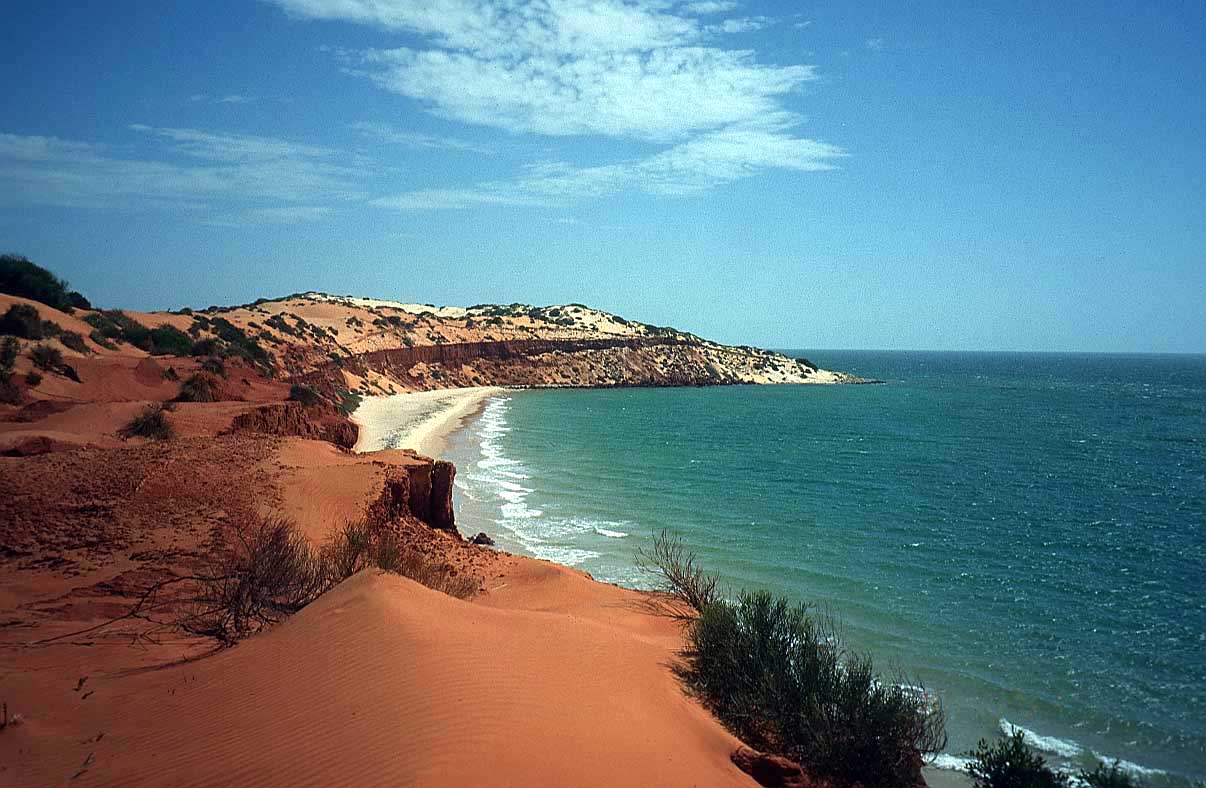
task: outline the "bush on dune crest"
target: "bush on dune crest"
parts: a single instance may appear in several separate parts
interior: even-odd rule
[[[203,574],[193,579],[199,584],[178,627],[189,633],[214,638],[226,646],[266,629],[315,601],[318,597],[362,569],[377,568],[414,579],[424,585],[458,598],[469,598],[478,590],[473,579],[455,574],[446,567],[404,546],[392,530],[359,522],[345,525],[317,550],[292,522],[280,517],[257,520],[238,530],[233,541]]]
[[[703,571],[678,539],[663,533],[655,538],[653,551],[639,555],[639,564],[658,573],[673,602],[669,614],[686,622],[686,647],[678,672],[684,683],[723,723],[752,747],[793,759],[813,776],[840,786],[894,786],[912,788],[918,784],[923,756],[940,751],[946,742],[942,709],[914,689],[878,678],[869,657],[844,650],[832,621],[768,592],[742,592],[736,601],[724,599],[716,592],[716,576]]]

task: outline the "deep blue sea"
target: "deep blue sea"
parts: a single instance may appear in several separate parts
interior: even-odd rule
[[[941,695],[949,721],[948,767],[979,739],[1019,725],[1048,758],[1067,765],[1088,765],[1095,757],[1120,758],[1153,785],[1206,778],[1206,356],[799,351],[821,366],[885,380],[885,385],[521,391],[497,397],[453,440],[449,456],[459,467],[456,496],[461,530],[490,532],[502,548],[579,567],[599,579],[638,587],[650,582],[633,568],[634,551],[662,527],[677,532],[730,589],[764,587],[825,608],[842,620],[847,640],[889,672],[901,672]]]

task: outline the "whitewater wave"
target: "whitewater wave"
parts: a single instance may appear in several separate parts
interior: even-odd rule
[[[1080,755],[1085,750],[1075,742],[1051,736],[1044,736],[1034,731],[1010,723],[1006,718],[1000,718],[999,723],[1000,730],[1007,736],[1011,736],[1020,731],[1026,744],[1034,749],[1066,758],[1074,758]]]
[[[600,526],[594,526],[594,532],[602,536],[613,538],[624,538],[628,536],[628,533],[608,529]]]

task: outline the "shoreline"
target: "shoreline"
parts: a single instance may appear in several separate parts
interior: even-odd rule
[[[349,417],[360,429],[353,452],[358,454],[386,449],[411,449],[423,455],[437,457],[447,449],[448,439],[474,415],[482,410],[487,399],[505,391],[503,387],[485,386],[402,393],[393,395],[366,397]]]

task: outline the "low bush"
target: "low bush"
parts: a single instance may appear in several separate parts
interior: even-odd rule
[[[23,400],[23,394],[21,388],[13,379],[11,372],[4,372],[0,374],[0,403],[7,404],[20,404]]]
[[[402,546],[394,531],[360,522],[347,524],[318,550],[290,522],[280,517],[256,521],[236,533],[233,541],[200,578],[200,587],[180,625],[185,631],[214,638],[228,645],[269,627],[314,601],[323,593],[362,569],[374,567],[407,576],[429,587],[462,599],[477,592],[477,585],[472,579],[455,574],[452,570]]]
[[[36,387],[42,382],[43,376],[36,371],[32,370],[26,374],[25,379],[26,383],[31,387]]]
[[[62,353],[58,349],[45,344],[39,344],[30,349],[30,356],[34,364],[39,368],[46,371],[56,371],[62,368],[63,364],[63,358]]]
[[[89,336],[92,342],[103,348],[110,350],[115,350],[116,346],[112,341],[98,330],[94,329]]]
[[[180,392],[175,399],[180,402],[216,402],[216,397],[213,384],[210,378],[199,374],[195,374],[186,379],[182,384]]]
[[[321,401],[321,397],[312,387],[299,384],[293,384],[290,389],[289,400],[298,402],[307,407],[316,405]]]
[[[66,347],[79,353],[86,354],[90,352],[82,336],[76,332],[68,331],[63,331],[57,337],[60,342]]]
[[[343,390],[339,392],[340,401],[337,407],[343,415],[348,416],[352,414],[359,406],[362,400],[362,395],[349,390]]]
[[[95,312],[84,317],[85,322],[92,326],[100,335],[108,339],[125,342],[148,352],[152,351],[154,346],[151,336],[151,330],[137,321],[129,317],[119,310],[111,310],[103,312]]]
[[[966,754],[971,760],[968,769],[976,788],[1066,788],[1069,784],[1067,777],[1054,771],[1041,756],[1035,753],[1025,744],[1023,731],[1015,730],[1014,734],[991,743],[981,739],[976,749]]]
[[[221,350],[219,342],[213,338],[209,338],[199,340],[193,343],[190,349],[190,355],[197,357],[204,356],[216,356]]]
[[[175,431],[166,418],[164,405],[153,405],[147,407],[118,433],[124,440],[133,437],[140,437],[153,440],[166,440],[174,437]]]
[[[681,620],[691,620],[718,599],[717,587],[719,575],[704,571],[698,564],[695,555],[686,549],[682,541],[664,530],[655,535],[651,550],[638,549],[636,567],[657,579],[657,589],[666,599],[666,604],[659,605],[660,612]]]
[[[717,594],[715,576],[702,570],[679,541],[662,534],[642,560],[661,574],[663,587],[678,604],[673,613],[686,621],[686,646],[677,672],[686,686],[727,726],[752,747],[786,757],[798,763],[812,775],[835,786],[882,786],[886,788],[914,788],[919,782],[923,756],[940,751],[946,744],[942,707],[906,684],[880,679],[869,657],[845,650],[831,620],[813,614],[808,607],[765,592],[742,592],[734,602]]]
[[[1093,771],[1080,770],[1078,778],[1092,788],[1140,788],[1140,782],[1129,774],[1121,769],[1119,761],[1115,760],[1113,764],[1108,766],[1103,762],[1098,764]]]
[[[163,325],[150,330],[149,335],[150,347],[148,351],[155,355],[175,355],[180,356],[189,355],[193,344],[192,339],[185,333],[170,325]]]
[[[215,356],[210,356],[203,360],[201,364],[201,369],[206,372],[219,377],[226,377],[227,372],[223,360]]]
[[[47,321],[42,320],[37,309],[29,304],[12,304],[0,319],[0,334],[29,339],[44,339],[47,335]],[[55,328],[56,324],[49,324]]]
[[[20,344],[17,339],[11,336],[7,336],[0,340],[0,374],[11,372],[14,366],[20,351]]]
[[[165,380],[172,381],[179,381],[179,375],[174,367],[168,367],[162,371],[162,375]]]

